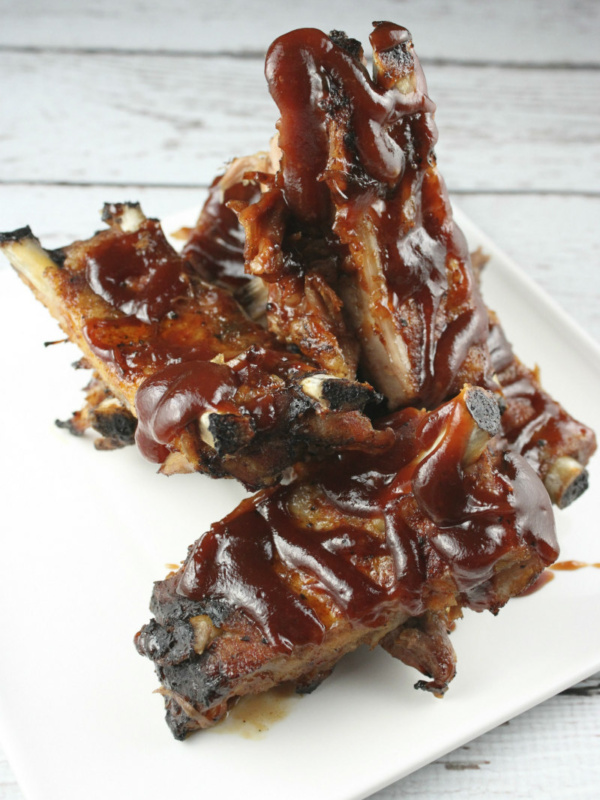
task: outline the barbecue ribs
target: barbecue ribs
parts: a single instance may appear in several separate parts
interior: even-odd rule
[[[381,429],[394,431],[395,445],[383,455],[341,454],[309,469],[306,476],[287,486],[265,490],[246,501],[193,544],[181,569],[156,585],[150,606],[155,618],[136,635],[137,650],[155,662],[166,704],[168,723],[177,739],[219,721],[240,696],[262,692],[283,681],[295,681],[298,691],[310,691],[329,674],[340,657],[362,644],[381,645],[394,656],[422,670],[431,679],[418,685],[441,696],[454,674],[455,655],[447,635],[464,607],[495,612],[512,596],[523,591],[558,554],[550,500],[540,480],[524,458],[514,453],[503,454],[488,444],[500,426],[497,398],[479,388],[466,387],[459,396],[431,413],[407,408],[378,423]]]
[[[268,290],[267,318],[269,329],[336,375],[353,376],[358,362],[370,382],[386,396],[390,409],[409,404],[433,407],[457,393],[465,382],[493,388],[487,345],[487,315],[471,269],[465,239],[454,223],[445,187],[436,165],[433,148],[437,138],[432,104],[408,31],[390,23],[376,23],[371,38],[375,68],[373,79],[367,73],[360,44],[337,31],[328,36],[315,29],[296,30],[277,39],[267,53],[266,72],[270,90],[280,110],[278,145],[282,153],[277,173],[255,176],[263,192],[230,203],[245,228],[246,269],[263,280]]]
[[[360,43],[338,31],[298,30],[277,39],[267,54],[266,75],[281,116],[271,152],[238,159],[216,181],[181,257],[168,245],[157,221],[146,219],[136,204],[106,206],[104,217],[110,228],[60,251],[44,251],[28,229],[0,236],[0,243],[19,272],[85,354],[80,365],[94,369],[84,409],[64,424],[77,434],[91,425],[101,432],[101,448],[136,443],[166,473],[195,470],[239,479],[248,487],[263,488],[196,540],[180,570],[155,585],[150,607],[155,617],[136,635],[137,650],[155,663],[172,733],[179,738],[220,721],[239,698],[291,680],[300,692],[310,691],[329,675],[340,657],[361,645],[380,646],[427,677],[416,685],[441,697],[455,673],[455,655],[448,636],[464,608],[497,612],[511,597],[526,590],[558,555],[551,501],[566,507],[587,485],[586,463],[596,446],[593,432],[570,417],[541,387],[537,375],[515,357],[494,314],[485,308],[464,238],[455,224],[433,151],[437,135],[425,80],[406,29],[380,21],[371,35],[375,76],[369,77]],[[368,379],[387,400],[386,418],[375,391],[356,377]],[[289,466],[288,482],[275,485]]]
[[[361,409],[376,396],[369,385],[329,376],[305,358],[287,351],[273,336],[246,316],[227,290],[204,283],[166,241],[157,221],[146,219],[137,205],[106,206],[104,217],[110,228],[60,251],[46,252],[27,228],[3,236],[1,244],[17,271],[56,317],[69,338],[78,345],[97,374],[86,408],[67,425],[78,433],[89,423],[100,429],[109,444],[130,442],[137,418],[135,438],[144,455],[160,464],[165,473],[199,470],[215,477],[233,475],[251,489],[270,484],[299,459],[345,447],[371,450],[388,446],[391,434],[374,430]]]
[[[335,374],[354,375],[358,358],[365,375],[386,395],[389,404],[434,405],[459,390],[464,381],[505,392],[502,446],[524,453],[543,479],[554,502],[564,508],[587,488],[586,464],[597,446],[593,432],[573,418],[541,388],[538,374],[524,366],[512,352],[495,314],[484,307],[479,290],[479,273],[487,258],[479,251],[470,261],[461,233],[455,225],[433,151],[437,135],[424,77],[407,31],[389,23],[377,23],[372,38],[376,76],[371,80],[364,69],[361,44],[336,31],[328,37],[315,29],[295,31],[277,40],[268,51],[266,71],[271,91],[280,108],[279,137],[269,153],[235,160],[224,176],[216,180],[185,251],[205,253],[198,265],[219,281],[224,274],[240,284],[245,240],[246,270],[256,277],[240,289],[239,297],[256,319],[266,318],[269,328],[283,341],[291,342]],[[236,209],[245,228],[245,239],[231,211]]]

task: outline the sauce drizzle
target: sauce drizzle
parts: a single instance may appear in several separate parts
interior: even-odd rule
[[[314,609],[289,584],[285,577],[289,570],[311,576],[347,619],[376,627],[389,603],[401,604],[412,616],[422,613],[426,606],[425,591],[432,578],[448,572],[469,605],[477,609],[491,606],[497,561],[522,542],[532,546],[545,564],[553,562],[558,552],[549,498],[537,476],[521,456],[507,453],[483,481],[462,463],[473,425],[462,396],[431,413],[406,408],[379,424],[395,431],[395,445],[383,455],[345,453],[327,461],[310,480],[310,488],[341,521],[326,530],[305,526],[290,508],[297,484],[261,492],[214,526],[193,546],[179,578],[178,592],[194,600],[219,597],[252,617],[275,648],[287,653],[295,646],[323,641],[324,627]],[[382,558],[391,564],[388,581],[376,580],[370,568]],[[362,521],[382,519],[386,535],[376,537]]]

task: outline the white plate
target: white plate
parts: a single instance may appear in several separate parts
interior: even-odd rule
[[[78,354],[68,343],[44,350],[41,342],[61,337],[48,315],[3,262],[0,269],[0,308],[3,382],[2,403],[2,531],[0,543],[0,735],[25,795],[31,800],[104,800],[108,798],[222,797],[348,800],[368,795],[600,669],[600,570],[561,572],[542,592],[512,602],[498,616],[469,613],[452,636],[458,656],[458,674],[443,702],[411,688],[418,675],[380,650],[350,654],[316,693],[293,704],[292,711],[259,740],[203,732],[182,743],[173,740],[163,720],[162,699],[151,692],[157,685],[150,662],[136,655],[131,637],[149,617],[147,606],[153,581],[166,575],[165,563],[181,561],[189,544],[214,520],[233,508],[244,492],[232,482],[219,482],[195,476],[162,477],[132,449],[98,454],[87,439],[75,439],[52,424],[79,406],[85,374],[68,369]],[[600,431],[600,349],[462,215],[456,214],[472,246],[482,245],[493,257],[485,272],[485,298],[497,311],[524,361],[541,364],[544,382],[571,412]],[[600,460],[591,465],[591,490],[558,518],[563,559],[600,562],[597,521],[600,517]],[[194,211],[167,219],[167,232],[194,221]]]

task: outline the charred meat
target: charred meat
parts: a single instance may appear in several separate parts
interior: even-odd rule
[[[574,418],[555,400],[542,387],[538,370],[531,370],[522,363],[514,353],[505,336],[497,316],[490,311],[489,344],[493,365],[504,396],[505,408],[502,418],[503,435],[498,442],[499,448],[508,448],[525,456],[541,477],[553,502],[561,508],[568,506],[588,488],[588,474],[585,468],[596,447],[596,437],[591,429]]]
[[[262,692],[283,681],[294,681],[299,691],[310,690],[329,674],[340,657],[362,644],[383,646],[390,654],[423,671],[430,679],[418,685],[441,696],[454,673],[455,658],[447,635],[464,607],[495,612],[511,597],[525,589],[557,555],[552,508],[541,481],[524,458],[514,453],[503,454],[488,445],[501,424],[496,398],[482,389],[466,387],[459,396],[431,413],[407,408],[378,423],[380,428],[394,432],[395,444],[383,455],[340,454],[288,486],[265,490],[246,501],[194,543],[181,570],[155,585],[151,606],[155,618],[135,637],[138,651],[155,662],[166,703],[168,723],[177,739],[219,721],[242,695]]]
[[[432,102],[408,31],[390,23],[376,23],[371,39],[375,69],[373,78],[366,71],[361,45],[337,31],[328,36],[315,29],[296,30],[276,40],[267,53],[266,72],[269,87],[281,113],[278,142],[282,155],[276,174],[261,177],[263,190],[258,200],[233,202],[246,232],[246,269],[263,280],[268,288],[267,320],[271,330],[333,373],[351,377],[358,362],[371,383],[386,396],[390,408],[418,404],[431,408],[459,392],[465,382],[492,388],[487,344],[487,315],[471,268],[465,240],[453,220],[445,186],[437,168],[433,149],[437,138]]]
[[[375,394],[369,385],[326,375],[306,358],[287,351],[272,335],[247,317],[227,290],[204,283],[167,242],[157,221],[146,219],[137,205],[106,206],[104,217],[110,228],[58,252],[46,252],[28,229],[4,235],[2,245],[14,267],[55,316],[70,339],[80,347],[88,364],[94,368],[110,402],[100,405],[97,393],[84,411],[68,424],[77,433],[88,423],[104,432],[108,444],[127,441],[108,429],[108,411],[117,412],[112,421],[127,419],[130,442],[133,416],[138,420],[134,438],[144,455],[161,466],[163,472],[202,471],[216,477],[232,475],[253,489],[270,484],[298,460],[340,448],[377,449],[389,445],[391,433],[374,430],[361,410]]]

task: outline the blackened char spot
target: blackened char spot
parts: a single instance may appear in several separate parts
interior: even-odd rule
[[[67,255],[65,248],[58,248],[53,250],[47,250],[46,252],[47,254],[55,264],[57,267],[62,268],[66,259]]]
[[[133,445],[135,440],[135,432],[137,425],[137,420],[126,408],[118,408],[108,411],[95,411],[92,417],[92,427],[103,436],[110,439],[115,439],[124,444]]]
[[[323,381],[321,388],[322,395],[327,402],[330,408],[335,411],[341,410],[362,409],[372,397],[374,393],[370,387],[340,380],[331,379]]]
[[[167,665],[163,667],[157,664],[156,670],[161,682],[168,690],[173,691],[185,698],[193,698],[194,704],[208,708],[215,702],[227,695],[230,687],[224,676],[217,674],[209,674],[203,666],[204,658],[198,657],[194,659],[189,659],[180,664]]]
[[[241,449],[254,436],[254,428],[251,418],[235,414],[221,413],[213,413],[209,415],[208,429],[213,439],[215,452],[220,455],[232,454]]]
[[[150,603],[150,610],[154,615],[159,624],[166,626],[173,626],[176,621],[187,621],[192,617],[200,615],[207,615],[216,627],[221,627],[232,611],[231,606],[221,599],[215,598],[206,598],[200,602],[192,600],[176,593],[174,580],[172,578],[164,581],[156,582]]]
[[[570,484],[563,493],[557,505],[562,509],[564,509],[581,496],[589,487],[589,475],[587,470],[583,470]]]
[[[168,629],[160,625],[153,619],[143,627],[135,639],[136,648],[140,654],[148,657],[162,666],[179,664],[193,655],[194,630],[189,623],[176,623],[173,628]]]
[[[333,43],[355,59],[360,60],[362,55],[362,43],[358,40],[347,36],[347,35],[344,31],[332,30],[329,34],[329,38]]]
[[[17,242],[26,239],[34,238],[31,230],[29,226],[24,226],[26,227],[19,228],[9,232],[0,232],[0,245],[11,242]]]

